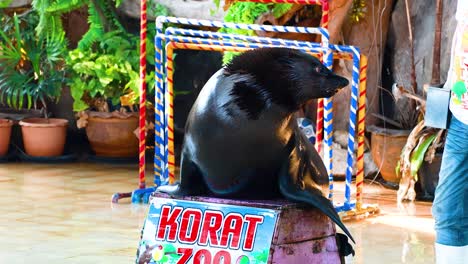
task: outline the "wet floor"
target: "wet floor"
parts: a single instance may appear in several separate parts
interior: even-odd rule
[[[124,199],[118,204],[112,204],[110,200],[113,193],[131,191],[137,187],[138,169],[134,166],[116,166],[97,164],[40,165],[19,163],[0,164],[0,263],[94,263],[134,263],[136,250],[148,206],[131,204],[129,199]],[[433,222],[430,211],[431,203],[419,202],[399,206],[394,202],[396,193],[374,184],[366,184],[364,196],[366,203],[378,203],[381,212],[379,216],[370,217],[362,220],[345,222],[357,240],[356,257],[347,259],[347,263],[434,263],[434,239]],[[336,189],[341,189],[343,183],[337,183]]]

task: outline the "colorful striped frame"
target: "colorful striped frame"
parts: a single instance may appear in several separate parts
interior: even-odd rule
[[[172,41],[168,44],[176,43],[173,41],[184,41],[189,43],[191,42],[193,43],[198,42],[199,44],[205,42],[205,44],[223,44],[225,45],[228,44],[230,43],[224,43],[217,40],[213,41],[214,40],[206,40],[191,38],[184,38],[176,36],[166,36],[164,37]],[[298,46],[302,45],[311,47],[315,46],[317,51],[323,50],[324,49],[319,46],[321,45],[309,45],[309,43],[304,43],[296,42],[295,44]],[[344,204],[346,205],[344,206],[350,208],[354,205],[350,205],[350,200],[346,199]],[[336,46],[335,49],[341,51],[347,49],[347,47],[343,46]],[[350,173],[348,173],[350,177],[347,177],[349,183],[347,185],[348,190],[350,190],[350,184],[351,172],[352,171],[348,170]],[[355,61],[354,66],[355,70],[359,68],[359,60],[353,60]],[[239,46],[240,43],[236,42],[231,42],[230,45],[233,46]],[[204,49],[209,50],[213,50],[210,45],[205,45]],[[358,50],[354,48],[354,50],[349,48],[348,49],[351,51],[355,52],[355,54],[359,52]],[[354,90],[357,90],[358,86],[356,81],[355,82],[354,86],[353,84]],[[192,49],[194,44],[190,44],[180,43],[180,45],[192,45]],[[249,47],[248,46],[244,44],[240,44],[240,46],[242,46],[245,48]],[[168,79],[171,79],[171,75],[169,73],[171,71],[168,71],[168,75]],[[356,74],[354,74],[353,79],[356,80],[356,76]],[[254,44],[253,48],[262,46],[260,45],[255,46]],[[352,138],[352,142],[354,143],[354,137],[349,136]],[[191,31],[190,34],[194,35],[194,31]],[[238,48],[233,50],[241,50],[239,49],[241,48],[237,47]],[[166,32],[166,33],[170,32],[169,28]],[[355,58],[359,58],[358,56],[354,56]],[[355,110],[357,105],[355,105],[354,108]],[[273,43],[274,42],[269,42],[269,44]],[[355,95],[354,98],[358,98]],[[362,198],[362,195],[358,196]],[[242,37],[246,37],[244,36],[239,36]],[[357,101],[354,102],[357,104]],[[352,161],[352,157],[351,155],[351,159]],[[358,65],[358,67],[355,66]],[[168,93],[171,94],[171,92]],[[202,32],[197,32],[200,33]],[[223,36],[226,37],[228,36]],[[275,39],[270,39],[273,40]],[[348,58],[349,60],[349,55]],[[354,148],[349,148],[352,149]]]

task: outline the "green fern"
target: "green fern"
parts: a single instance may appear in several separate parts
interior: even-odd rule
[[[90,0],[88,6],[88,22],[90,26],[88,31],[82,38],[78,43],[78,47],[83,50],[89,49],[99,40],[100,40],[105,33],[115,30],[123,32],[126,31],[118,19],[116,14],[114,11],[114,1],[110,0]]]
[[[99,40],[104,33],[104,28],[102,24],[99,16],[96,10],[93,5],[89,5],[88,8],[88,22],[90,26],[88,31],[83,35],[81,40],[78,43],[78,48],[82,50],[86,50],[91,48],[92,45],[98,40]]]
[[[61,14],[70,12],[79,8],[87,4],[87,1],[77,0],[57,0],[50,4],[51,5],[47,8],[47,12]]]
[[[260,15],[271,11],[274,17],[278,18],[282,16],[289,11],[293,4],[269,4],[246,2],[234,2],[225,14],[224,19],[225,22],[230,22],[248,24],[253,24]],[[232,34],[247,35],[251,36],[255,35],[255,32],[251,30],[237,29],[222,29],[219,31]],[[229,63],[232,59],[240,53],[232,52],[225,52],[223,58],[223,63],[225,64]],[[215,1],[216,5],[220,5]]]
[[[32,2],[33,10],[39,14],[39,20],[35,29],[37,38],[45,38],[45,47],[46,54],[51,56],[46,58],[51,62],[55,58],[60,58],[62,61],[66,52],[68,43],[65,38],[65,33],[62,22],[61,17],[62,13],[58,12],[53,12],[49,11],[50,7],[57,1],[51,0],[33,0]]]
[[[116,30],[125,31],[124,27],[122,25],[118,19],[115,10],[115,6],[117,6],[117,2],[119,2],[122,0],[92,0],[93,3],[97,4],[96,9],[101,9],[104,15],[104,17],[105,21],[101,21],[104,25],[108,24],[109,26],[109,31],[112,30]]]

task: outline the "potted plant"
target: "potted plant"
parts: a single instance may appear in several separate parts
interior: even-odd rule
[[[80,6],[87,5],[88,11],[89,30],[82,36],[77,48],[69,52],[66,62],[70,69],[70,79],[69,83],[72,96],[74,100],[73,108],[79,119],[77,123],[78,127],[86,129],[86,133],[92,149],[98,156],[115,157],[133,157],[138,155],[138,140],[136,131],[138,126],[139,72],[139,38],[128,33],[120,21],[115,9],[122,1],[115,0],[68,2],[62,5],[46,0],[42,0],[51,6],[43,11],[55,15]],[[148,89],[150,94],[154,76],[152,72],[147,75]],[[155,59],[150,57],[152,51],[149,47],[147,57],[150,62]],[[147,42],[151,43],[151,30]],[[149,23],[147,27],[154,26],[154,23]],[[152,62],[147,66],[151,69]]]
[[[66,62],[71,68],[70,88],[74,101],[73,108],[78,114],[78,128],[85,128],[92,149],[98,156],[119,157],[129,157],[138,155],[138,140],[133,132],[138,128],[138,113],[135,106],[138,101],[138,92],[139,82],[138,63],[139,55],[135,37],[119,30],[115,30],[102,35],[102,40],[91,48],[85,50],[78,48],[70,52]]]
[[[422,193],[420,197],[430,200],[434,193],[438,180],[438,173],[440,169],[445,130],[436,128],[426,127],[422,119],[419,124],[412,130],[403,149],[395,170],[397,174],[401,177],[400,187],[398,193],[397,201],[408,200],[413,201],[416,197],[416,191],[415,186],[416,182],[420,182],[419,187]]]
[[[395,172],[401,179],[399,185],[397,200],[400,202],[404,200],[408,200],[412,201],[417,197],[424,200],[432,200],[438,181],[438,175],[441,163],[446,130],[432,127],[426,125],[426,99],[400,87],[399,89],[404,96],[417,101],[419,105],[417,113],[420,117],[417,124],[411,131],[401,152],[400,157],[396,165]],[[428,117],[429,125],[431,125],[431,118]],[[439,80],[432,79],[432,83]],[[439,123],[435,126],[442,127]],[[443,86],[439,84],[439,89]]]
[[[47,100],[55,100],[60,97],[62,85],[65,81],[65,71],[64,64],[65,44],[64,34],[54,35],[36,34],[34,28],[38,22],[38,14],[34,11],[29,11],[21,15],[15,15],[11,18],[7,18],[3,21],[5,30],[0,31],[0,76],[0,101],[4,102],[9,106],[16,109],[29,108],[44,108],[45,118],[28,118],[20,121],[24,147],[27,154],[31,156],[40,157],[58,156],[63,153],[66,135],[67,120],[61,119],[48,118],[47,111]]]
[[[388,184],[394,188],[398,185],[401,176],[395,172],[395,166],[400,158],[401,152],[406,143],[414,123],[415,118],[412,111],[404,111],[402,108],[403,104],[395,103],[396,120],[387,118],[386,117],[374,114],[376,116],[383,120],[384,125],[372,125],[367,128],[371,135],[371,154],[375,164],[379,167],[381,176]]]
[[[440,168],[441,156],[444,139],[444,130],[425,126],[425,121],[424,117],[426,101],[421,95],[414,91],[395,84],[392,90],[392,95],[395,101],[395,108],[397,111],[397,119],[391,119],[378,115],[374,115],[385,121],[391,126],[395,127],[400,129],[385,128],[385,129],[374,126],[369,127],[372,143],[371,147],[372,155],[377,165],[381,165],[381,172],[383,179],[394,184],[395,189],[398,188],[397,201],[409,200],[413,201],[416,197],[415,185],[420,180],[420,188],[423,193],[422,196],[426,199],[433,194],[438,178],[438,168]]]

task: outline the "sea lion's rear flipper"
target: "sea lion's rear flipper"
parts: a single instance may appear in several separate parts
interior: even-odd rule
[[[184,150],[182,153],[180,171],[180,181],[173,185],[169,185],[161,186],[156,189],[156,192],[168,194],[173,197],[177,197],[193,195],[207,195],[207,190],[206,185],[199,169],[195,163],[194,164],[190,157]]]
[[[297,144],[290,155],[289,159],[285,163],[280,171],[279,180],[279,184],[280,192],[287,198],[296,201],[306,203],[317,208],[325,214],[343,230],[350,238],[354,242],[355,242],[352,236],[341,220],[331,202],[331,201],[324,197],[318,185],[314,182],[310,163],[315,163],[322,162],[320,158],[317,160],[309,160],[304,158],[304,151],[299,149],[299,144]]]

